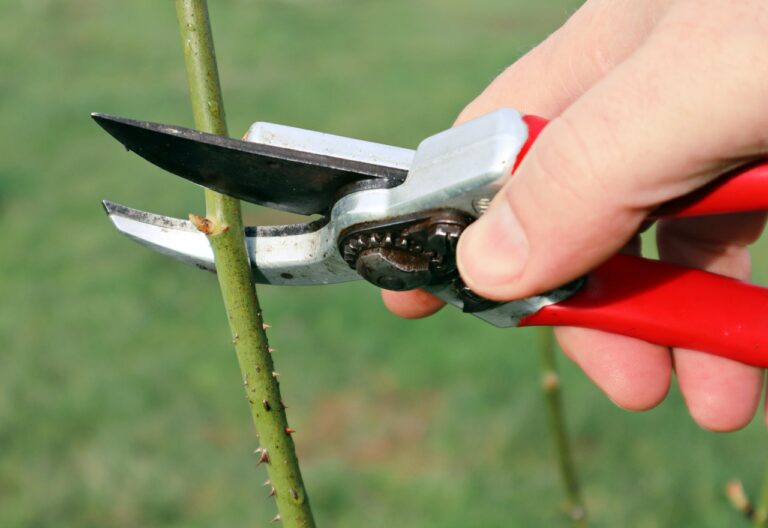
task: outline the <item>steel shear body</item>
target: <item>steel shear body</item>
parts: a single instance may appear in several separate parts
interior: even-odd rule
[[[246,227],[246,240],[255,282],[282,285],[330,284],[364,278],[380,287],[393,290],[424,289],[448,303],[500,327],[542,325],[587,327],[622,334],[663,345],[699,350],[768,368],[768,289],[702,271],[626,255],[616,255],[581,279],[531,298],[502,303],[481,299],[464,286],[455,268],[455,246],[465,227],[481,214],[527,152],[547,121],[506,108],[425,139],[415,151],[266,123],[254,123],[243,142],[180,128],[94,114],[94,118],[124,145],[154,163],[192,181],[251,202],[305,214],[320,213],[324,218],[306,225]],[[108,214],[119,231],[161,253],[214,272],[215,265],[207,237],[188,222],[104,202]],[[755,164],[720,178],[708,187],[658,208],[653,219],[768,210],[768,164]]]

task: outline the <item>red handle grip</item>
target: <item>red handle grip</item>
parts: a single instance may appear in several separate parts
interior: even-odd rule
[[[651,218],[696,216],[753,211],[768,210],[768,162],[761,162],[734,171],[717,179],[710,184],[693,193],[663,205],[652,214]],[[519,155],[514,168],[516,169],[540,133],[547,126],[548,120],[535,116],[524,116],[523,119],[528,126],[529,136]]]
[[[523,319],[518,326],[546,325],[555,326],[573,326],[597,329],[634,337],[661,345],[681,347],[708,352],[760,367],[768,367],[768,289],[702,271],[625,255],[616,255],[591,273],[582,289],[566,300],[544,308],[534,314]]]

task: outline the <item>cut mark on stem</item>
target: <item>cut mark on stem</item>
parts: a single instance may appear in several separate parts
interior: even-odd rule
[[[223,226],[212,220],[206,217],[192,213],[189,213],[189,221],[201,232],[208,236],[214,236],[228,231],[229,227],[227,226]]]

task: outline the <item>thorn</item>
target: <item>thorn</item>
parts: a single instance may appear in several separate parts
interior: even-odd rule
[[[272,376],[275,378],[279,377],[279,375],[280,375],[278,371],[272,371]]]
[[[265,411],[270,411],[271,409],[271,407],[268,401],[266,399],[262,401],[263,407]]]
[[[263,486],[271,486],[271,480],[267,479],[263,484]]]
[[[268,350],[269,353],[271,354],[276,351],[276,349],[271,347],[269,347]]]
[[[232,338],[232,342],[233,344],[237,344],[239,340],[239,334],[237,333],[236,332]]]
[[[295,430],[289,427],[287,427],[286,426],[285,431],[288,435],[292,435],[295,431]]]
[[[246,372],[243,376],[243,384],[246,388],[248,385],[248,376]]]
[[[283,409],[287,409],[289,407],[281,400],[280,402]]]
[[[298,493],[294,488],[290,488],[290,493],[292,498],[296,501],[297,501],[299,497]]]
[[[257,462],[257,466],[263,463],[269,464],[270,460],[269,455],[266,449],[263,449],[259,458]]]
[[[279,513],[270,521],[274,523],[275,522],[281,521],[281,516]]]
[[[558,374],[552,371],[548,371],[544,373],[542,380],[542,385],[543,389],[547,392],[551,392],[555,390],[559,387],[560,383]]]
[[[263,452],[265,448],[259,447],[252,452],[255,454],[259,454]]]
[[[264,330],[268,329],[272,327],[273,326],[267,323],[262,323],[262,326]]]
[[[268,496],[270,497],[274,497],[276,495],[276,491],[274,487],[271,487],[271,489]]]

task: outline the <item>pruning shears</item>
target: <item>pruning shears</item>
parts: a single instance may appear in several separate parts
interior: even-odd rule
[[[321,215],[321,219],[304,224],[248,227],[244,231],[254,282],[278,285],[322,285],[364,279],[383,289],[406,290],[420,288],[463,310],[499,327],[542,325],[587,327],[635,337],[655,343],[699,350],[768,368],[768,289],[710,273],[619,253],[582,278],[540,295],[509,302],[496,302],[479,297],[463,284],[456,269],[455,250],[464,229],[485,211],[494,195],[512,174],[547,121],[503,109],[422,140],[416,151],[269,123],[254,123],[242,141],[173,126],[96,114],[91,116],[125,147],[163,169],[205,187],[259,205],[305,215]],[[159,252],[206,270],[216,271],[209,239],[189,221],[153,214],[105,201],[104,207],[118,231]],[[650,219],[768,210],[768,165],[768,161],[739,168],[697,192],[661,206]]]

